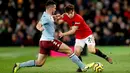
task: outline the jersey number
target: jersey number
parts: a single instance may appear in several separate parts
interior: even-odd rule
[[[92,38],[90,37],[88,37],[88,42],[91,43],[92,43]]]

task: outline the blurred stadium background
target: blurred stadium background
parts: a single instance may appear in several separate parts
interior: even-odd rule
[[[75,5],[75,8],[76,12],[80,14],[88,24],[91,28],[95,37],[95,38],[97,45],[130,45],[130,1],[128,0],[54,0],[57,4],[57,9],[56,13],[62,13],[64,12],[64,8],[67,4],[71,3]],[[42,13],[45,9],[45,4],[47,0],[0,0],[0,42],[0,46],[18,46],[16,45],[29,46],[38,45],[38,43],[40,36],[40,32],[38,32],[35,28],[35,26],[41,16]],[[71,46],[74,45],[74,39],[76,39],[72,36],[66,36],[61,39],[61,40]],[[69,30],[66,24],[65,24],[57,28],[63,31],[67,31]],[[58,38],[57,33],[55,35],[56,38]],[[5,41],[5,39],[7,40],[9,41]]]
[[[64,12],[64,8],[67,4],[71,3],[75,5],[75,8],[76,12],[80,14],[88,24],[92,30],[95,37],[96,44],[98,47],[100,49],[107,54],[112,57],[114,61],[114,65],[111,65],[102,59],[93,55],[89,55],[87,58],[83,57],[85,63],[89,63],[95,61],[99,61],[105,65],[105,69],[104,73],[130,73],[130,69],[129,71],[130,66],[129,64],[130,60],[129,56],[130,56],[130,8],[130,0],[54,0],[57,4],[57,9],[56,13],[62,13]],[[39,39],[41,34],[35,27],[42,13],[45,9],[45,4],[47,0],[0,0],[0,73],[10,73],[15,62],[22,62],[31,59],[36,59],[36,58],[38,51],[38,47]],[[76,69],[76,66],[73,64],[67,59],[63,57],[57,59],[53,58],[51,60],[50,56],[44,68],[35,68],[24,69],[19,72],[20,73],[77,73],[73,71],[77,70]],[[71,36],[66,36],[61,39],[59,39],[70,46],[73,46],[75,42],[75,39],[73,35]],[[69,30],[68,25],[64,24],[60,26],[58,26],[57,30],[67,31]],[[55,36],[55,38],[58,38],[58,34],[56,31]],[[25,46],[33,46],[31,47],[23,47]],[[91,70],[89,73],[93,73]],[[67,66],[71,64],[73,65],[69,66]],[[85,49],[84,54],[86,51]]]

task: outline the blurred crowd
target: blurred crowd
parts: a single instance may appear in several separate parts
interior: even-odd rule
[[[57,9],[56,13],[58,13],[62,14],[64,11],[64,7],[70,3],[75,5],[75,9],[76,13],[80,14],[84,19],[88,25],[89,25],[93,32],[94,37],[95,35],[95,40],[97,45],[130,45],[130,1],[128,0],[54,0],[57,4]],[[38,45],[41,32],[37,31],[35,27],[40,18],[42,14],[45,9],[45,6],[46,0],[0,0],[0,46],[17,46],[29,46]],[[61,40],[67,44],[70,45],[74,45],[75,41],[74,42],[75,39],[73,35],[71,36],[66,36],[59,39]],[[65,22],[63,25],[57,26],[57,31],[60,30],[61,30],[64,32],[70,30]],[[58,38],[58,32],[56,32],[55,35],[56,38]]]

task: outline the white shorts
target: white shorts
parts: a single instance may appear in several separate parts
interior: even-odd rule
[[[85,44],[87,44],[87,46],[92,45],[90,46],[95,46],[95,42],[94,37],[93,35],[89,35],[89,36],[83,39],[76,39],[75,47],[76,46],[80,46],[80,47],[84,48]]]

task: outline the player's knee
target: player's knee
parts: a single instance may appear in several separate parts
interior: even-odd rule
[[[69,56],[74,53],[73,52],[71,49],[67,49],[66,51],[65,49],[65,54],[67,54]]]
[[[96,53],[95,47],[91,45],[89,46],[88,47],[88,51],[91,53]]]
[[[70,50],[69,49],[66,53],[68,56],[72,54],[73,52]]]
[[[78,56],[80,56],[80,51],[75,51],[75,54]]]
[[[74,51],[77,56],[81,56],[80,55],[82,51],[82,48],[80,46],[76,46]]]
[[[89,49],[89,52],[94,54],[95,52],[96,54],[96,50],[95,49],[91,49],[90,51]]]
[[[79,56],[80,56],[80,54],[75,52],[76,55]]]
[[[91,50],[90,53],[95,54],[97,52],[95,50]]]
[[[39,67],[43,66],[44,63],[40,62],[41,61],[37,61],[35,62],[37,67]]]

